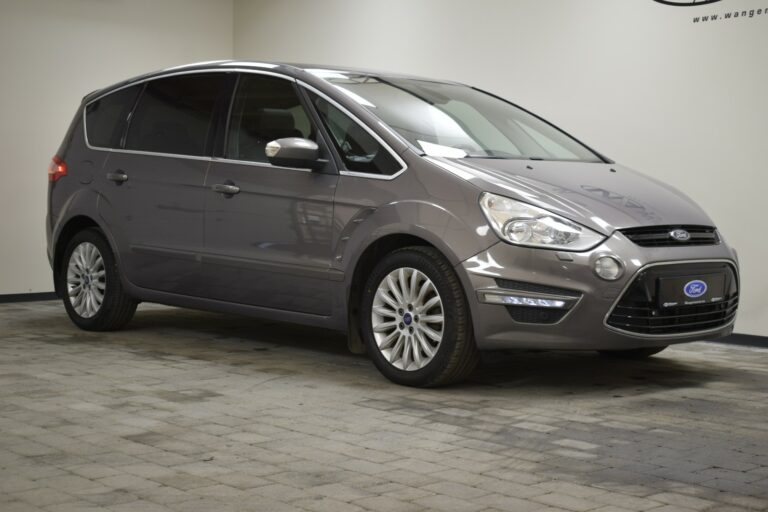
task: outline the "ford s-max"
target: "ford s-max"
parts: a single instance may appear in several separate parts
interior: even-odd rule
[[[141,301],[243,314],[348,332],[350,350],[367,353],[384,376],[404,385],[435,386],[461,380],[475,367],[480,350],[505,348],[593,350],[623,357],[647,357],[674,343],[729,335],[738,309],[739,281],[737,257],[706,214],[680,191],[615,163],[543,119],[495,95],[467,85],[387,73],[303,65],[226,61],[191,65],[148,74],[87,94],[49,168],[48,253],[57,290],[73,323],[86,331],[123,328]]]

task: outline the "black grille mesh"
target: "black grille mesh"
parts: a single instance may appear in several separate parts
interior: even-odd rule
[[[556,323],[563,318],[568,311],[567,309],[559,309],[540,307],[514,306],[506,306],[510,315],[515,321],[523,323],[548,324]]]
[[[721,242],[714,227],[689,225],[664,225],[662,226],[654,226],[623,229],[619,231],[639,246],[650,247],[687,246],[708,245],[715,245]],[[680,241],[672,237],[670,233],[678,229],[686,230],[690,236],[689,240]]]
[[[640,273],[627,289],[608,317],[607,324],[613,327],[635,333],[651,335],[680,334],[715,329],[729,324],[735,317],[738,304],[738,284],[733,268],[727,263],[716,264],[686,264],[652,267]],[[715,303],[662,308],[658,303],[658,278],[662,277],[697,276],[719,272],[725,273],[725,296],[723,301]]]

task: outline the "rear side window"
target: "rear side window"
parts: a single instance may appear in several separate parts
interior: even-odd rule
[[[301,102],[292,83],[287,80],[268,76],[252,75],[242,75],[239,82],[232,107],[231,119],[227,139],[227,158],[246,161],[267,162],[265,151],[266,144],[279,138],[294,137],[316,139],[315,130],[304,107]]]
[[[130,122],[126,139],[125,149],[164,153],[198,156],[206,155],[213,124],[212,120],[217,102],[227,80],[223,74],[202,74],[169,77],[153,80],[147,84]]]
[[[374,174],[391,175],[401,170],[402,167],[389,151],[383,146],[366,130],[359,124],[329,102],[318,95],[311,94],[312,99],[323,122],[330,135],[334,145],[339,153],[347,170],[351,171]]]
[[[88,143],[92,146],[106,148],[119,148],[128,116],[134,105],[142,86],[136,85],[115,92],[88,104],[86,108],[86,127]]]

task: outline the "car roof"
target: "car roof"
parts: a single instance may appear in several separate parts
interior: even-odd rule
[[[392,78],[409,78],[430,81],[451,83],[451,82],[396,72],[390,72],[365,68],[330,65],[301,63],[274,62],[245,60],[221,60],[189,64],[165,69],[163,72],[185,69],[205,69],[218,68],[222,69],[235,68],[241,68],[259,70],[272,70],[298,78],[309,72],[320,70],[327,72],[331,72],[355,74],[378,76]]]
[[[177,66],[156,71],[137,76],[94,91],[85,96],[84,101],[89,101],[112,91],[132,84],[181,72],[207,71],[214,70],[255,70],[276,73],[296,79],[315,83],[319,80],[324,82],[322,75],[335,73],[342,74],[353,74],[393,78],[403,78],[426,81],[464,85],[456,82],[416,76],[400,73],[387,72],[369,69],[326,65],[258,61],[246,60],[217,60],[200,62]]]

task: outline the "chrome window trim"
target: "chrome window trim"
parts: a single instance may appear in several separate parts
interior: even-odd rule
[[[155,80],[169,77],[207,73],[219,73],[236,72],[270,76],[296,83],[320,96],[344,113],[365,130],[380,144],[388,151],[402,168],[392,175],[385,175],[352,171],[340,169],[338,174],[348,176],[389,181],[395,179],[408,169],[406,162],[374,131],[346,108],[320,90],[304,82],[289,76],[274,72],[257,69],[237,67],[223,67],[215,68],[178,71],[162,73],[141,79],[108,91],[90,100],[84,105],[82,114],[84,142],[88,149],[98,151],[189,159],[194,160],[203,160],[278,168],[268,163],[253,162],[206,156],[189,155],[103,147],[91,145],[88,139],[87,122],[86,116],[88,105],[121,90]],[[313,172],[308,169],[296,168],[286,168],[306,172]],[[392,133],[391,129],[380,122],[388,132]]]
[[[220,73],[225,74],[229,72],[237,72],[271,76],[287,80],[296,83],[297,79],[282,74],[269,71],[232,67],[234,68],[216,68],[193,70],[179,71],[167,73],[162,73],[141,79],[111,90],[90,100],[83,106],[82,119],[84,140],[87,148],[92,150],[123,153],[143,154],[146,155],[193,159],[197,160],[206,159],[210,160],[212,158],[207,156],[186,155],[158,152],[151,152],[139,150],[131,150],[120,148],[110,148],[91,145],[88,139],[87,124],[86,115],[88,106],[102,98],[124,89],[159,79],[177,76],[207,73]]]
[[[408,169],[408,165],[392,147],[387,143],[371,128],[352,113],[345,107],[325,93],[315,87],[300,80],[296,80],[298,85],[311,91],[324,99],[334,106],[360,126],[374,138],[398,163],[402,168],[398,171],[390,175],[352,171],[344,169],[339,169],[339,174],[344,176],[357,177],[389,181],[395,179]]]
[[[608,319],[628,289],[634,282],[638,274],[647,269],[658,266],[704,263],[724,263],[729,264],[732,268],[737,281],[737,292],[740,299],[741,293],[739,266],[735,261],[730,259],[721,258],[716,259],[676,260],[651,263],[643,266],[634,272],[612,304],[604,318],[603,323],[604,327],[611,331],[636,338],[653,339],[677,339],[710,334],[724,329],[734,324],[737,315],[729,322],[718,327],[704,330],[672,334],[644,334],[626,330],[608,325]]]
[[[311,173],[316,172],[309,168],[292,167],[276,166],[268,162],[263,162],[243,160],[234,159],[218,157],[208,158],[214,163],[220,163],[241,165],[245,165],[282,170],[287,170]],[[321,173],[319,174],[334,175],[330,173]]]
[[[178,158],[202,161],[207,161],[213,163],[219,163],[245,165],[275,169],[280,170],[287,170],[311,173],[316,171],[307,168],[276,166],[267,162],[261,162],[241,160],[222,158],[218,157],[198,156],[166,153],[142,151],[138,150],[111,149],[105,148],[89,148],[97,151],[101,151],[118,153],[135,154],[151,156],[156,156],[172,158]]]
[[[296,82],[295,78],[275,72],[256,69],[236,67],[230,68],[210,68],[193,70],[160,72],[151,76],[142,78],[106,92],[88,101],[86,106],[106,96],[132,86],[163,78],[193,74],[210,73],[222,73],[239,72],[266,75],[284,79],[289,81]]]
[[[133,154],[149,156],[155,156],[171,158],[177,158],[202,161],[211,161],[213,158],[206,156],[201,156],[177,154],[170,153],[154,152],[138,150],[115,149],[95,147],[89,146],[89,149],[96,151],[101,151],[111,153]]]
[[[344,170],[340,170],[339,173],[341,176],[356,177],[368,179],[373,179],[386,181],[390,181],[395,179],[405,172],[407,170],[407,166],[396,173],[391,175],[384,175]]]

